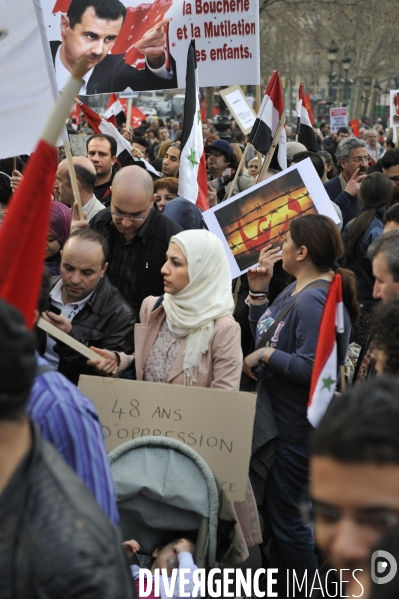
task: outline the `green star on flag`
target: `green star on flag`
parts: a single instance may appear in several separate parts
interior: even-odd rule
[[[330,375],[329,376],[328,378],[322,378],[323,385],[322,388],[323,389],[325,388],[329,390],[328,391],[332,390],[330,389],[333,384],[336,383],[336,380],[332,379]]]
[[[189,154],[188,159],[191,163],[194,168],[195,166],[195,165],[199,164],[196,160],[196,154],[194,149],[191,149],[190,156]]]
[[[201,111],[200,108],[197,112],[198,118],[198,124],[202,123],[201,122]]]

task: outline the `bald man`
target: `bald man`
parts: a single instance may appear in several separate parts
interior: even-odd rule
[[[171,236],[183,230],[179,225],[161,213],[153,204],[153,180],[147,171],[137,166],[127,166],[117,172],[112,182],[112,198],[110,206],[97,214],[90,222],[90,227],[98,231],[109,241],[109,264],[107,273],[111,282],[120,292],[138,314],[143,300],[149,295],[158,296],[164,294],[163,279],[161,269],[165,261],[165,256]],[[86,222],[73,220],[72,229],[87,226]]]
[[[99,212],[104,209],[104,205],[98,200],[94,194],[94,188],[97,175],[95,167],[88,158],[82,156],[72,157],[75,169],[83,210],[85,214],[87,222],[90,222],[93,217]],[[74,203],[74,198],[67,160],[64,160],[59,163],[56,174],[56,179],[54,187],[55,191],[58,192],[60,201],[68,206],[72,207]]]

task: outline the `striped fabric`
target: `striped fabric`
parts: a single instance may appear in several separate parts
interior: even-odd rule
[[[79,389],[58,372],[52,371],[40,374],[36,377],[28,403],[27,410],[29,417],[39,427],[43,437],[52,444],[67,463],[85,483],[105,513],[114,525],[119,526],[119,516],[116,504],[116,494],[104,441],[102,430],[95,408],[91,401],[81,393]],[[38,356],[38,366],[48,366],[47,361]]]

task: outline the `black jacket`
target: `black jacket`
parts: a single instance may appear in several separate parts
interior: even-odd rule
[[[135,321],[135,316],[130,306],[116,288],[112,286],[106,274],[100,281],[90,299],[80,312],[72,319],[72,329],[69,334],[77,340],[87,346],[93,346],[103,349],[122,351],[128,354],[133,353],[133,328]],[[98,374],[95,369],[87,365],[87,358],[72,349],[58,340],[54,349],[60,356],[59,366],[58,370],[76,385],[81,374],[93,375]],[[58,282],[59,278],[54,280],[54,285]]]
[[[324,183],[324,187],[331,200],[338,205],[341,210],[343,223],[342,228],[344,228],[348,222],[357,217],[360,213],[360,208],[357,201],[357,196],[353,196],[345,191],[342,191],[339,175]]]
[[[48,443],[42,439],[37,429],[32,427],[33,442],[32,448],[14,473],[0,497],[0,599],[74,599],[133,599],[135,594],[119,530],[113,527],[83,483]]]
[[[132,306],[136,314],[139,314],[142,301],[147,297],[151,295],[158,297],[164,293],[163,278],[161,269],[165,262],[165,257],[171,237],[183,230],[181,226],[162,214],[157,208],[153,207],[148,218],[152,218],[143,236],[134,268],[137,284],[131,287],[129,294],[125,293],[126,298]],[[90,227],[98,231],[109,241],[109,257],[110,271],[112,273],[113,245],[120,234],[113,224],[110,209],[107,208],[94,216],[90,222]],[[111,281],[115,286],[116,282],[109,273]]]
[[[170,79],[164,79],[155,75],[151,70],[147,68],[140,70],[130,66],[125,63],[123,54],[118,54],[114,55],[108,54],[104,58],[100,63],[95,66],[87,84],[87,95],[125,91],[124,90],[128,87],[135,91],[140,91],[162,89],[170,89],[177,88],[176,65],[172,58],[171,63],[174,77]],[[62,43],[59,41],[51,41],[50,46],[54,63],[58,48]]]

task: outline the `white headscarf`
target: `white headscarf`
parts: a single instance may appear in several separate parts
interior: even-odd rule
[[[165,293],[163,306],[165,310],[168,328],[176,335],[188,337],[184,354],[183,369],[188,383],[196,382],[196,372],[200,368],[201,356],[208,351],[210,341],[214,327],[214,320],[223,316],[232,316],[234,308],[231,274],[228,260],[221,242],[216,235],[206,230],[188,230],[171,237],[170,241],[176,244],[186,257],[188,265],[188,275],[189,283],[184,289],[173,295]]]

